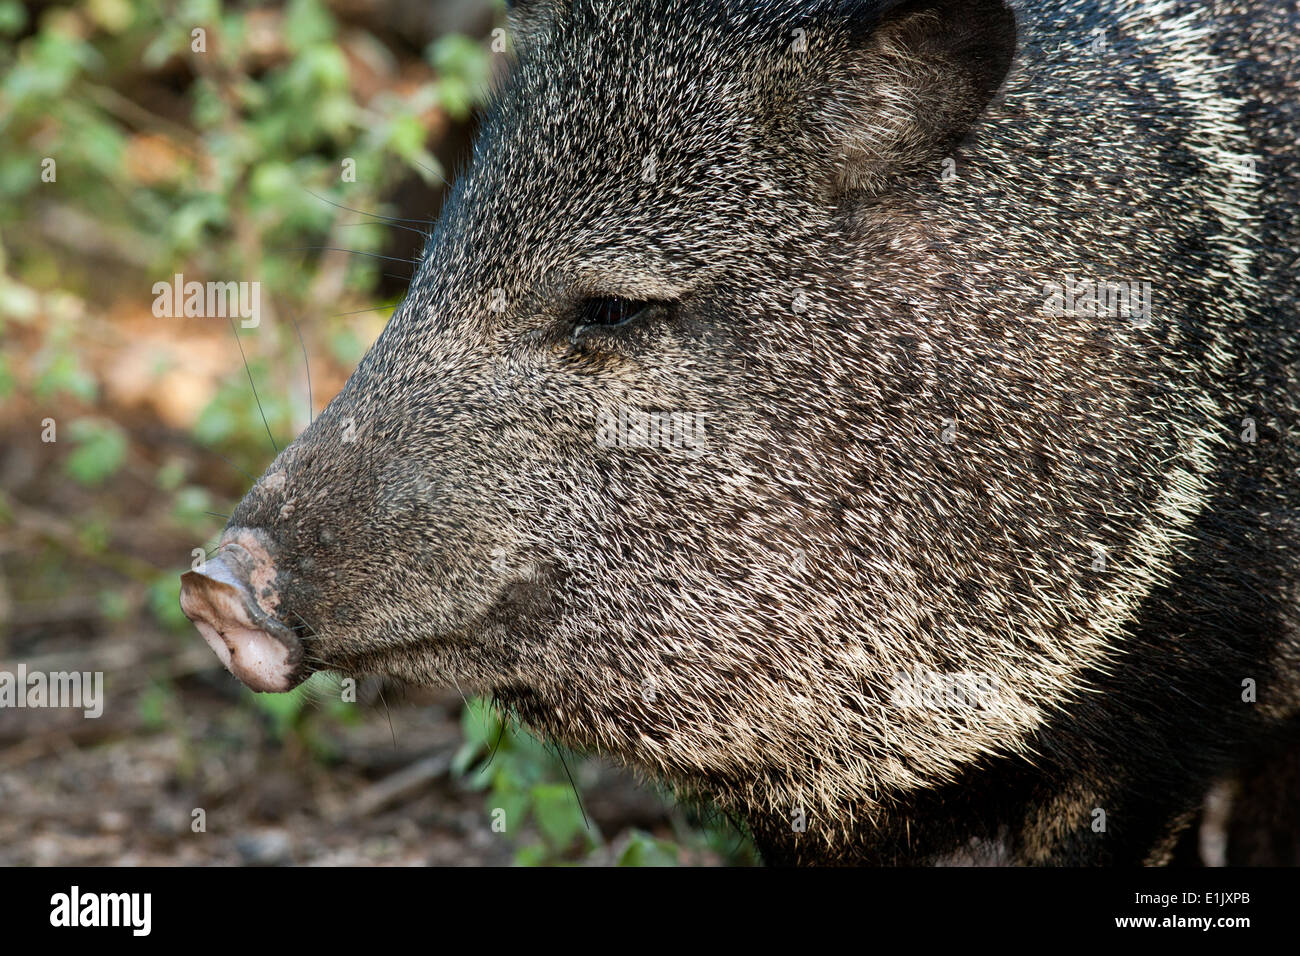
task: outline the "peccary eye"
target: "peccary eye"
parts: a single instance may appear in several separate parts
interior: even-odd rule
[[[640,317],[663,307],[663,303],[644,300],[633,300],[615,297],[595,297],[583,301],[577,311],[572,337],[574,343],[585,330],[606,329],[614,329],[628,324]]]
[[[587,300],[583,305],[579,324],[609,327],[616,327],[624,324],[652,305],[652,303],[618,298],[594,298]]]

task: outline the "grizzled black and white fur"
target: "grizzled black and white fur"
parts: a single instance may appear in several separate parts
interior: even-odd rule
[[[1169,860],[1211,786],[1294,748],[1300,700],[1300,328],[1295,268],[1300,251],[1300,11],[1276,0],[534,0],[511,11],[512,61],[400,308],[337,398],[275,461],[233,514],[218,556],[184,578],[182,604],[229,667],[257,690],[286,690],[320,667],[492,694],[542,735],[634,765],[745,820],[769,863],[1149,864]]]

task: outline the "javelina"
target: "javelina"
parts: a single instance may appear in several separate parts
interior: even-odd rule
[[[233,513],[218,556],[184,578],[181,604],[225,663],[255,691],[286,691],[320,667],[491,693],[542,734],[644,768],[746,820],[769,862],[1161,862],[1213,780],[1294,737],[1299,694],[1296,260],[1299,120],[1295,5],[1241,0],[842,0],[539,0],[511,11],[518,59],[489,109],[469,168],[454,186],[403,304],[338,396],[268,470]]]

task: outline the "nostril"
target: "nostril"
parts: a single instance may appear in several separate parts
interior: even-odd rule
[[[182,574],[180,601],[182,609],[226,668],[252,689],[261,692],[281,692],[289,690],[302,680],[302,648],[293,631],[268,614],[258,605],[247,583],[248,572],[232,554],[220,553],[199,569]]]

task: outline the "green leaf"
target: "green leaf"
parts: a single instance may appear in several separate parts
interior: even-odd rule
[[[466,704],[461,716],[461,730],[467,742],[472,742],[477,746],[484,748],[494,745],[500,734],[501,721],[496,710],[489,701],[482,698],[471,698]]]
[[[165,572],[154,580],[149,588],[147,602],[152,615],[168,629],[178,633],[193,632],[193,626],[184,614],[179,605],[180,571]]]
[[[676,866],[679,862],[679,848],[670,842],[657,839],[639,830],[633,830],[630,836],[630,840],[617,862],[617,866],[638,867],[657,867]]]
[[[576,796],[571,786],[566,783],[539,784],[532,788],[533,810],[537,825],[552,847],[558,850],[566,849],[579,834],[586,832],[586,825]]]
[[[128,445],[126,437],[120,427],[105,419],[79,419],[72,422],[69,431],[77,447],[65,462],[66,471],[72,478],[85,485],[100,484],[117,471],[124,463]]]
[[[473,89],[462,80],[456,77],[447,77],[440,82],[437,87],[439,104],[453,117],[459,120],[465,119],[471,111],[476,98]]]
[[[466,740],[462,743],[453,757],[450,767],[453,774],[458,777],[463,777],[467,775],[478,759],[483,750],[478,742]],[[474,774],[472,779],[465,782],[473,789],[481,789],[487,786],[490,781],[486,774]]]
[[[22,31],[27,22],[27,13],[23,4],[15,0],[3,0],[0,4],[0,33],[8,35],[14,35]]]
[[[282,161],[274,160],[258,164],[253,170],[250,180],[251,196],[256,202],[263,203],[281,202],[299,184],[289,166]]]
[[[115,590],[104,590],[98,593],[98,602],[101,615],[107,620],[119,622],[126,619],[130,611],[130,603],[127,598],[122,592]]]
[[[174,22],[162,25],[140,56],[141,65],[151,71],[161,68],[171,56],[183,50],[188,50],[190,41],[189,29],[182,24]]]
[[[17,107],[24,108],[30,102],[42,101],[44,109],[48,110],[49,99],[60,97],[82,69],[97,62],[101,57],[88,43],[62,32],[43,30],[24,49],[21,60],[6,76],[0,88]]]
[[[172,458],[159,467],[155,479],[157,486],[163,491],[174,491],[180,487],[185,480],[187,469],[185,461],[179,458]]]
[[[470,88],[481,88],[487,85],[491,71],[491,54],[477,41],[462,34],[453,33],[438,38],[426,49],[426,58],[443,79],[453,78]]]
[[[490,819],[494,819],[494,810],[505,810],[505,835],[517,837],[521,835],[527,822],[530,805],[529,795],[525,792],[495,792],[488,796],[486,804]]]
[[[515,855],[515,861],[517,865],[524,867],[538,867],[547,865],[550,861],[550,854],[547,848],[540,844],[531,844],[517,848]]]
[[[101,519],[90,519],[78,531],[77,537],[82,548],[89,553],[96,554],[106,551],[111,539],[111,530],[107,522]]]
[[[205,232],[223,225],[227,216],[224,204],[219,197],[210,194],[200,196],[177,209],[170,223],[170,239],[177,248],[184,250],[196,248],[202,244]]]
[[[173,514],[178,523],[186,527],[199,531],[210,527],[213,522],[223,520],[216,517],[211,495],[206,489],[196,486],[186,486],[177,492],[173,506]]]
[[[332,40],[335,32],[335,22],[328,10],[317,0],[291,0],[285,14],[283,30],[291,49],[298,50],[316,44],[324,43]]]
[[[174,709],[175,693],[169,684],[158,683],[150,686],[142,692],[137,702],[137,712],[142,722],[148,729],[155,730],[163,729],[168,725],[170,712]]]
[[[94,400],[97,390],[96,382],[73,352],[66,350],[59,350],[38,374],[33,390],[38,399],[47,400],[62,392],[88,402]]]
[[[303,709],[306,698],[301,687],[287,693],[260,693],[248,692],[257,708],[271,718],[272,732],[276,737],[282,737],[295,722]]]

